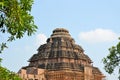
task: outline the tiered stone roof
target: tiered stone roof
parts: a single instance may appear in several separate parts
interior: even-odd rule
[[[92,64],[92,60],[84,53],[84,50],[80,45],[76,44],[74,40],[69,33],[69,31],[63,28],[56,28],[53,32],[51,36],[47,39],[46,43],[42,45],[37,49],[38,53],[34,54],[29,60],[29,65],[25,67],[21,67],[23,68],[19,71],[19,75],[23,78],[23,80],[29,79],[46,80],[102,80],[102,79],[104,76],[103,75],[98,68],[93,66]]]
[[[38,53],[33,55],[30,59],[29,61],[31,66],[36,66],[40,68],[44,68],[45,70],[45,68],[49,70],[55,70],[64,69],[68,68],[72,70],[82,70],[83,68],[82,64],[83,65],[87,65],[88,64],[89,66],[92,62],[92,61],[85,53],[84,55],[84,51],[83,48],[79,45],[75,44],[75,41],[74,40],[69,33],[69,31],[63,28],[56,28],[53,32],[51,36],[47,39],[47,43],[42,45],[38,48]],[[32,64],[32,62],[35,63],[33,62],[37,62],[39,63],[37,64]],[[60,59],[63,60],[61,59],[65,60],[63,59],[67,60],[63,62],[64,61],[59,61]],[[83,64],[82,61],[84,61],[86,64]],[[52,63],[52,60],[50,63],[50,59],[51,60],[54,59]],[[70,62],[70,60],[73,60],[73,62]],[[39,62],[40,60],[41,62],[40,64]],[[81,61],[81,62],[77,62],[80,61]],[[45,61],[47,62],[44,62]]]

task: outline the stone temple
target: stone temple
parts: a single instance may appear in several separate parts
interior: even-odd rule
[[[38,51],[38,53],[33,55],[29,60],[29,65],[21,68],[18,73],[19,76],[24,80],[103,80],[104,76],[105,77],[98,68],[93,66],[92,63],[93,63],[91,59],[85,54],[84,53],[84,49],[79,45],[75,44],[75,42],[74,40],[69,33],[69,31],[63,28],[56,28],[53,32],[51,36],[47,39],[47,43],[42,45],[37,49]]]

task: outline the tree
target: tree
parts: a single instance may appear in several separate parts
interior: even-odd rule
[[[22,80],[18,75],[13,72],[12,72],[7,69],[0,66],[0,80]]]
[[[109,49],[110,54],[106,57],[103,59],[103,62],[105,66],[104,67],[104,68],[106,71],[107,72],[110,74],[112,74],[116,68],[118,71],[118,75],[119,75],[118,79],[120,80],[120,42],[117,42],[119,43],[115,46],[113,46],[110,48]],[[120,41],[120,38],[119,39]]]
[[[7,47],[7,43],[10,42],[11,42],[17,39],[21,39],[26,33],[29,37],[30,36],[35,32],[36,32],[37,27],[34,23],[33,16],[30,14],[33,2],[33,0],[0,0],[0,33],[3,35],[7,34],[8,36],[6,40],[1,42],[0,43],[0,52],[1,54],[5,47],[6,49]],[[0,80],[22,80],[13,72],[12,72],[5,68],[0,65],[0,75]],[[0,64],[1,64],[2,59],[0,57]],[[1,34],[0,36],[0,41],[1,39]]]
[[[6,41],[5,42],[1,42],[0,45],[0,52],[1,54],[4,49],[4,48],[8,47],[6,45],[7,42],[10,42],[14,40],[22,38],[27,32],[28,37],[29,36],[30,36],[36,31],[37,27],[34,23],[33,16],[31,16],[30,12],[32,7],[33,1],[34,0],[4,0],[0,1],[0,33],[5,34],[5,33],[9,34],[9,35]]]

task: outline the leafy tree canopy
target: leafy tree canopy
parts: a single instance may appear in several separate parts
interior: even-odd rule
[[[119,80],[120,80],[120,42],[117,42],[119,43],[115,46],[113,46],[110,48],[109,49],[110,54],[106,57],[103,59],[103,62],[105,66],[104,67],[107,73],[108,72],[110,74],[112,74],[116,68],[118,71],[119,78],[118,76]],[[119,40],[120,40],[120,39],[119,38]]]
[[[3,35],[8,34],[8,36],[6,40],[7,41],[1,41],[0,44],[0,52],[1,54],[5,47],[6,49],[7,47],[6,43],[8,42],[12,42],[14,40],[22,38],[26,33],[29,37],[30,36],[35,32],[36,32],[37,27],[34,23],[33,16],[30,14],[32,6],[34,0],[0,0],[0,40],[2,39],[1,34]],[[21,80],[18,75],[17,75],[13,72],[12,72],[5,68],[0,65],[0,80]],[[1,65],[1,60],[2,60],[0,57],[0,63]]]
[[[0,42],[0,54],[4,49],[6,46],[7,48],[6,43],[9,42],[10,42],[16,39],[20,39],[21,38],[26,34],[29,36],[30,36],[36,31],[37,27],[34,23],[34,21],[33,17],[30,13],[32,7],[33,1],[34,0],[3,0],[1,1],[0,2],[0,32],[1,34],[5,34],[5,33],[9,34],[9,35],[6,41],[2,42]]]
[[[10,71],[5,68],[0,66],[0,80],[22,80],[18,75],[13,72]]]

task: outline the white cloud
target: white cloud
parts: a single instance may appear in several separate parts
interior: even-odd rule
[[[111,30],[107,29],[94,29],[96,30],[92,30],[87,32],[81,32],[79,35],[79,39],[82,40],[87,41],[85,42],[93,43],[106,42],[110,42],[118,39],[118,34],[117,34]]]
[[[36,44],[39,46],[45,43],[46,43],[47,37],[46,35],[41,33],[40,35],[39,33],[36,37]]]

